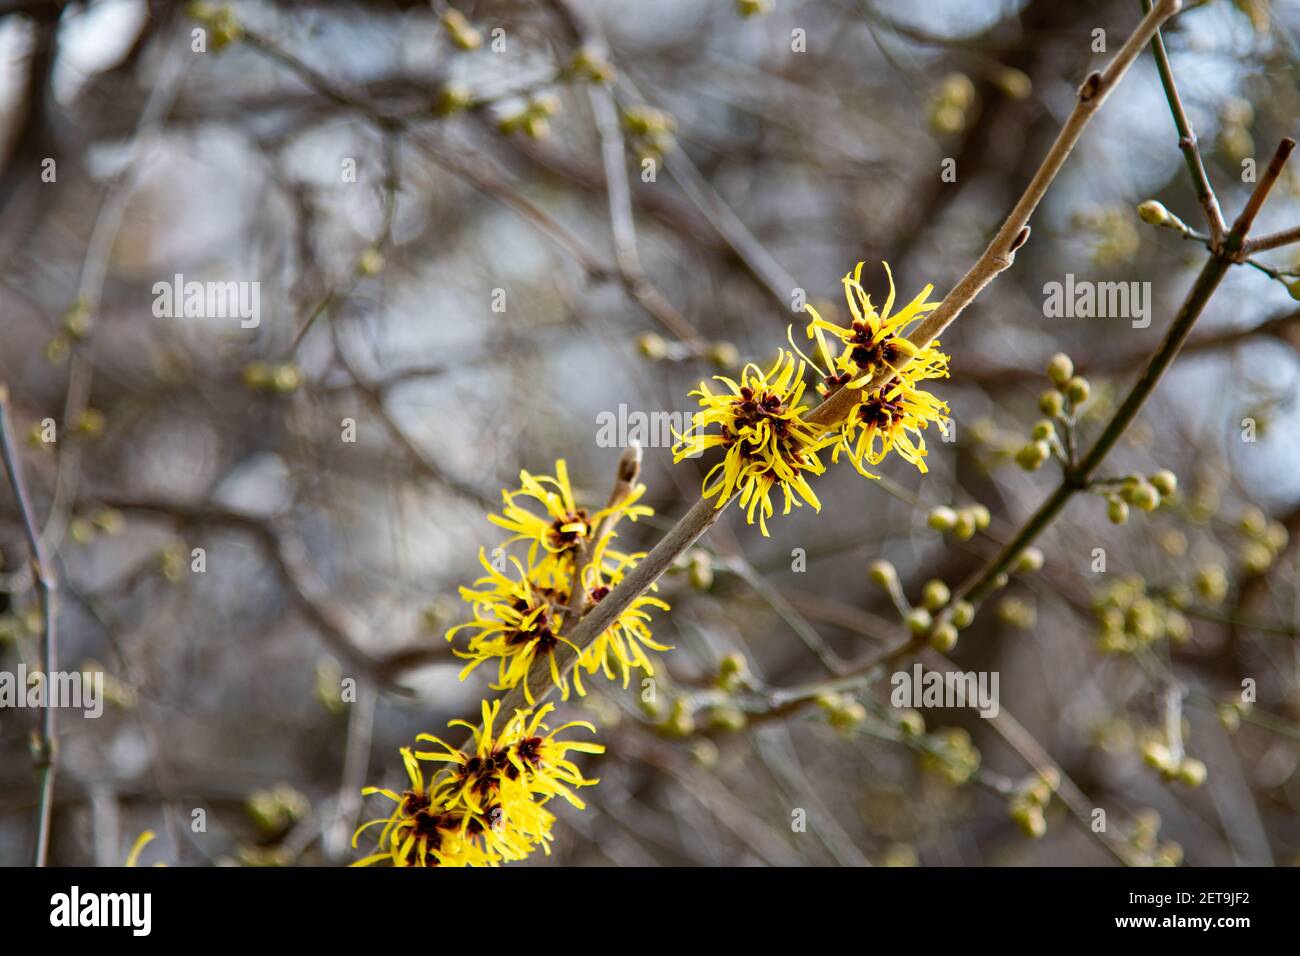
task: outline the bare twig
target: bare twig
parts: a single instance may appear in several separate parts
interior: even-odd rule
[[[39,784],[36,833],[33,854],[33,866],[42,867],[47,863],[57,755],[56,703],[51,692],[58,663],[56,610],[57,576],[47,554],[32,504],[25,485],[9,413],[8,387],[0,382],[0,455],[21,516],[40,604],[42,627],[41,677],[47,690],[38,736],[34,734],[32,754]]]

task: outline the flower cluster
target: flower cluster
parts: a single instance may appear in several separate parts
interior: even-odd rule
[[[362,833],[375,826],[381,827],[377,852],[354,862],[355,867],[386,863],[396,866],[491,866],[522,859],[540,846],[548,855],[554,816],[545,805],[558,795],[579,809],[585,806],[572,789],[597,783],[586,778],[567,755],[570,751],[598,754],[605,748],[595,743],[558,739],[556,734],[576,725],[594,733],[594,727],[586,722],[570,722],[550,730],[543,721],[553,706],[517,711],[494,733],[501,701],[483,702],[481,726],[457,720],[448,725],[468,729],[472,735],[472,748],[463,751],[428,733],[419,735],[416,741],[436,745],[436,751],[401,749],[410,785],[402,792],[368,786],[362,793],[382,795],[395,803],[390,815],[363,823],[352,837],[355,848]],[[426,776],[424,763],[442,764]]]
[[[863,476],[874,477],[866,465],[878,465],[892,450],[926,473],[924,431],[934,422],[946,435],[948,405],[919,386],[928,380],[948,377],[947,356],[939,351],[937,339],[919,347],[906,338],[907,329],[939,306],[928,299],[933,287],[928,285],[911,302],[896,312],[893,278],[885,264],[890,292],[879,310],[861,285],[862,262],[842,280],[852,323],[843,327],[826,320],[810,305],[806,336],[816,342],[817,359],[780,350],[774,364],[765,371],[752,364],[745,366],[739,382],[717,375],[727,391],[715,394],[705,382],[694,392],[702,408],[693,415],[691,430],[674,445],[675,460],[693,457],[712,447],[723,447],[726,456],[705,475],[702,495],[716,499],[719,509],[737,493],[749,524],[757,517],[761,532],[767,536],[766,519],[773,515],[772,491],[779,485],[784,495],[783,515],[806,501],[819,511],[821,506],[806,477],[826,471],[819,453],[829,447],[832,464],[844,455]],[[816,389],[823,397],[843,388],[857,390],[857,401],[846,419],[828,424],[811,420],[809,405],[801,403],[805,392],[804,371],[810,366],[822,375]]]
[[[616,493],[605,507],[590,513],[576,503],[564,460],[559,460],[554,477],[521,472],[521,488],[503,492],[504,512],[488,516],[490,521],[513,534],[494,552],[496,563],[479,553],[486,575],[459,592],[472,609],[472,619],[447,631],[448,641],[463,632],[468,635],[468,646],[455,652],[469,662],[461,673],[462,679],[481,664],[492,659],[497,665],[497,691],[522,685],[526,700],[534,702],[527,678],[537,659],[546,661],[552,683],[567,701],[571,688],[555,654],[565,645],[579,657],[572,686],[583,695],[582,672],[620,678],[626,687],[634,669],[653,676],[654,667],[647,650],[659,652],[670,648],[654,641],[649,626],[651,609],[668,610],[668,604],[648,594],[637,597],[596,640],[584,649],[576,648],[564,635],[566,626],[605,597],[644,554],[622,552],[610,547],[618,520],[652,515],[652,508],[637,503],[646,488],[638,483]],[[507,556],[506,549],[515,542],[528,542],[525,560]]]
[[[633,670],[655,673],[650,654],[671,649],[655,641],[649,626],[653,609],[668,610],[668,604],[648,593],[636,597],[593,642],[580,649],[565,636],[567,628],[607,596],[643,555],[618,551],[611,546],[618,521],[652,515],[652,509],[638,503],[646,488],[635,481],[635,467],[621,477],[606,506],[592,511],[578,505],[563,460],[559,460],[553,476],[521,472],[520,488],[503,491],[503,510],[488,519],[511,534],[494,552],[479,551],[485,575],[459,592],[472,611],[470,620],[448,629],[447,640],[468,639],[453,651],[468,662],[460,673],[462,680],[484,662],[496,662],[496,691],[520,687],[530,709],[511,714],[496,733],[501,701],[482,703],[482,725],[452,721],[472,734],[472,745],[463,751],[428,733],[417,736],[417,747],[401,750],[410,786],[402,792],[370,787],[363,794],[381,794],[396,804],[388,816],[368,821],[354,834],[353,847],[365,829],[381,827],[377,851],[355,865],[386,863],[399,866],[482,866],[523,859],[539,846],[548,854],[554,815],[546,806],[556,796],[581,809],[575,789],[590,784],[567,753],[603,753],[601,745],[557,739],[556,733],[576,725],[594,731],[592,725],[574,721],[549,732],[543,721],[553,705],[537,708],[529,679],[539,661],[565,700],[572,687],[584,695],[582,676],[600,673],[627,686]],[[573,653],[572,686],[560,653],[566,647]],[[426,775],[425,763],[444,765]],[[437,749],[419,749],[419,744],[434,744]]]

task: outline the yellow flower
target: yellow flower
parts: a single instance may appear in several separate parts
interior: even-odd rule
[[[363,823],[353,835],[352,846],[356,848],[360,835],[373,826],[383,826],[379,840],[380,852],[365,857],[351,864],[358,867],[387,862],[394,866],[474,866],[497,865],[504,859],[519,859],[527,852],[504,855],[499,848],[500,840],[485,838],[493,832],[476,822],[470,814],[455,811],[441,803],[426,784],[423,771],[410,748],[402,748],[401,753],[411,786],[401,793],[377,787],[365,787],[362,795],[380,794],[397,804],[390,815]]]
[[[916,387],[915,382],[923,378],[924,369],[918,369],[916,378],[912,374],[913,365],[909,367],[893,381],[868,393],[838,430],[839,440],[832,452],[832,461],[838,461],[839,453],[844,452],[857,470],[866,477],[875,477],[863,465],[864,460],[871,465],[879,464],[892,449],[924,474],[929,470],[924,459],[927,452],[922,432],[934,421],[946,435],[948,406],[932,394]]]
[[[450,809],[460,808],[505,841],[528,848],[540,844],[548,854],[553,816],[543,805],[555,796],[559,795],[580,810],[586,806],[570,788],[594,785],[567,756],[568,751],[602,754],[605,747],[595,743],[556,739],[556,734],[575,725],[594,732],[595,728],[587,722],[570,722],[549,731],[543,720],[554,708],[548,703],[536,711],[520,710],[507,719],[498,734],[493,735],[501,701],[482,702],[481,726],[458,720],[448,725],[465,727],[472,733],[473,746],[470,752],[452,746],[434,735],[420,734],[417,741],[436,744],[441,750],[416,752],[417,759],[447,763],[450,772],[440,780],[436,792],[440,801]]]
[[[652,508],[635,504],[646,490],[642,483],[615,504],[591,513],[577,505],[570,482],[565,460],[556,461],[556,476],[534,475],[525,470],[520,472],[521,487],[513,492],[503,491],[503,514],[490,514],[488,520],[513,534],[504,544],[522,540],[529,542],[528,565],[535,569],[537,578],[555,586],[569,586],[564,574],[572,574],[572,560],[584,545],[589,547],[597,531],[625,516],[632,520],[654,513]],[[541,514],[524,505],[529,500],[541,507]]]
[[[926,301],[934,286],[928,285],[901,311],[892,314],[895,298],[895,289],[888,263],[883,263],[889,283],[889,292],[882,309],[877,312],[860,281],[863,263],[859,262],[854,271],[843,278],[846,300],[854,321],[846,328],[824,320],[810,304],[804,307],[813,317],[806,330],[809,339],[816,339],[826,378],[821,390],[824,394],[841,385],[859,389],[885,368],[896,368],[916,359],[924,364],[947,358],[937,353],[937,341],[930,343],[921,351],[904,337],[907,327],[934,310],[940,303]],[[840,355],[834,356],[827,342],[827,332],[841,343]]]
[[[770,493],[779,485],[784,494],[784,514],[802,503],[799,497],[820,511],[820,504],[804,473],[821,474],[825,469],[816,452],[836,437],[802,417],[809,406],[800,404],[805,388],[803,376],[806,365],[781,348],[773,365],[765,371],[751,363],[744,366],[739,383],[725,376],[715,376],[729,391],[715,395],[704,382],[690,395],[697,396],[702,409],[694,414],[689,434],[679,435],[674,450],[675,461],[695,456],[712,447],[725,448],[724,460],[713,467],[704,478],[703,497],[717,497],[717,507],[722,508],[737,491],[748,522],[752,524],[757,510],[762,535],[767,536],[766,519],[775,513]],[[719,425],[720,432],[704,433],[702,429]]]
[[[461,598],[473,606],[473,620],[448,629],[446,637],[449,642],[463,629],[472,631],[466,650],[454,650],[456,655],[470,661],[460,673],[462,680],[485,660],[498,659],[498,678],[492,689],[505,690],[524,683],[525,696],[530,704],[534,701],[526,679],[535,659],[543,655],[548,657],[552,681],[566,701],[569,693],[568,682],[561,673],[554,653],[561,642],[579,650],[560,634],[567,609],[568,594],[535,583],[536,569],[527,572],[517,559],[510,559],[520,577],[517,581],[495,569],[480,549],[480,562],[488,573],[475,582],[475,588],[461,587]]]

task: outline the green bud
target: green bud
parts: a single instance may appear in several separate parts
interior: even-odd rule
[[[1173,472],[1167,469],[1162,469],[1148,477],[1148,481],[1154,486],[1161,496],[1166,497],[1171,496],[1177,491],[1177,477]]]
[[[1170,214],[1163,204],[1155,200],[1147,200],[1136,208],[1141,219],[1151,225],[1160,226],[1169,221]]]
[[[657,361],[665,358],[668,352],[667,342],[660,336],[652,332],[643,334],[636,339],[636,346],[639,352],[647,358]]]
[[[1080,376],[1073,376],[1066,384],[1064,390],[1067,398],[1076,406],[1085,403],[1090,395],[1090,386],[1087,380]]]
[[[926,633],[931,627],[933,619],[929,611],[922,608],[915,608],[905,616],[905,623],[909,631],[914,635],[920,635]]]
[[[916,737],[925,733],[925,723],[922,714],[916,710],[910,708],[900,711],[898,718],[899,729],[906,735]]]
[[[931,510],[927,518],[927,524],[934,530],[944,533],[952,531],[957,521],[957,514],[951,507],[940,506]]]
[[[868,575],[870,580],[882,588],[889,589],[896,585],[898,580],[896,570],[890,562],[882,559],[877,559],[868,565]]]
[[[1125,524],[1129,518],[1129,505],[1117,495],[1112,495],[1107,498],[1108,505],[1107,508],[1107,515],[1112,524],[1120,525]]]
[[[938,624],[931,633],[929,638],[930,646],[940,653],[947,653],[954,649],[958,642],[958,630],[952,623],[945,621]]]
[[[1031,573],[1036,572],[1042,568],[1044,563],[1044,557],[1041,551],[1035,547],[1027,547],[1016,559],[1015,569],[1016,573]]]
[[[1040,395],[1038,405],[1041,412],[1050,417],[1057,417],[1062,414],[1064,407],[1064,403],[1062,395],[1057,390],[1050,390],[1044,392]]]
[[[1055,385],[1059,387],[1063,386],[1074,376],[1074,368],[1073,363],[1069,356],[1064,353],[1057,353],[1050,359],[1047,369],[1047,377]]]
[[[688,573],[688,577],[692,587],[700,591],[708,591],[712,586],[714,579],[714,575],[711,556],[705,551],[697,549],[692,552]]]
[[[929,581],[924,585],[922,595],[922,604],[925,609],[934,612],[945,606],[950,598],[950,591],[947,585],[941,580],[935,579]]]
[[[954,603],[951,617],[951,621],[957,628],[962,629],[966,628],[973,622],[975,615],[975,608],[970,602],[963,599],[959,599]]]
[[[1054,437],[1056,433],[1055,427],[1052,421],[1048,419],[1041,419],[1034,424],[1031,431],[1031,438],[1036,441],[1042,440],[1047,441]]]
[[[1161,503],[1160,494],[1152,484],[1144,479],[1135,484],[1132,494],[1132,504],[1143,511],[1154,511]]]
[[[1202,761],[1192,758],[1184,758],[1180,763],[1177,769],[1177,777],[1179,781],[1190,787],[1195,788],[1201,786],[1205,781],[1207,774],[1207,767]]]
[[[964,509],[958,513],[957,520],[953,530],[954,536],[959,540],[968,540],[976,534],[977,526],[977,522],[973,513],[968,509]]]

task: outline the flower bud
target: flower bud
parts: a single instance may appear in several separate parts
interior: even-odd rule
[[[1192,758],[1184,758],[1178,766],[1177,773],[1178,780],[1188,786],[1194,788],[1201,786],[1205,781],[1207,774],[1207,767],[1202,761]]]
[[[952,508],[945,506],[940,506],[931,510],[927,518],[927,524],[931,528],[942,533],[946,533],[954,529],[957,521],[957,514]]]
[[[947,653],[954,649],[958,642],[958,630],[951,622],[944,621],[935,626],[929,638],[930,647],[941,653]]]
[[[1159,506],[1161,501],[1159,492],[1151,483],[1145,480],[1139,480],[1133,487],[1131,495],[1133,505],[1144,511],[1153,511]]]
[[[989,510],[985,505],[977,503],[968,508],[975,522],[976,530],[984,530],[988,528],[991,522],[991,514]]]
[[[1016,559],[1015,569],[1017,573],[1031,573],[1036,572],[1042,568],[1044,563],[1044,557],[1041,551],[1035,547],[1027,547]]]
[[[897,585],[898,581],[896,569],[889,561],[878,559],[868,565],[868,575],[870,580],[882,588],[889,589]]]
[[[707,355],[710,361],[718,367],[724,369],[733,368],[740,363],[740,353],[736,346],[729,342],[715,342],[709,347]]]
[[[934,579],[929,581],[924,585],[922,595],[922,604],[925,609],[934,612],[945,606],[950,598],[950,590],[942,580]]]
[[[927,632],[931,627],[933,619],[929,611],[922,608],[915,608],[906,615],[904,621],[910,633],[918,636]]]
[[[1031,438],[1034,440],[1042,440],[1047,441],[1054,437],[1056,433],[1055,427],[1052,421],[1048,419],[1041,419],[1035,423],[1031,431]]]
[[[1057,417],[1062,414],[1064,406],[1062,395],[1057,390],[1051,390],[1041,393],[1038,405],[1041,412],[1050,417]]]
[[[1074,375],[1074,365],[1069,356],[1064,353],[1057,353],[1050,359],[1047,369],[1047,377],[1055,385],[1059,387],[1065,386]]]
[[[997,86],[1010,100],[1025,100],[1032,94],[1033,86],[1032,80],[1024,71],[1011,67],[1004,67],[998,71],[994,77],[993,81]]]
[[[1107,508],[1107,515],[1112,524],[1120,525],[1125,524],[1129,518],[1129,505],[1117,495],[1112,495],[1107,498],[1108,505]]]
[[[918,710],[908,708],[901,711],[898,716],[898,727],[905,735],[916,737],[924,734],[926,729],[924,718]]]
[[[462,50],[476,50],[482,46],[483,39],[481,34],[459,10],[450,9],[441,16],[442,25],[453,43]]]
[[[705,551],[697,549],[692,552],[690,563],[688,567],[688,576],[691,586],[699,591],[708,591],[712,586],[714,579],[712,560],[711,556]]]
[[[962,629],[966,628],[973,622],[975,615],[975,609],[973,604],[963,599],[958,599],[953,605],[951,617],[951,621],[955,627]]]
[[[1151,225],[1160,226],[1168,222],[1170,218],[1169,212],[1163,204],[1155,200],[1146,200],[1136,208],[1141,219]]]
[[[1163,497],[1173,496],[1177,489],[1177,477],[1171,470],[1162,469],[1149,476],[1148,480]]]
[[[636,345],[639,352],[644,356],[655,361],[661,360],[667,356],[667,344],[662,337],[652,332],[642,334],[636,340]]]
[[[1067,398],[1076,406],[1085,403],[1090,395],[1090,385],[1086,379],[1076,375],[1067,382],[1064,389]]]
[[[977,530],[977,523],[976,518],[970,509],[964,509],[957,514],[957,521],[952,532],[958,540],[968,540],[973,537]]]

